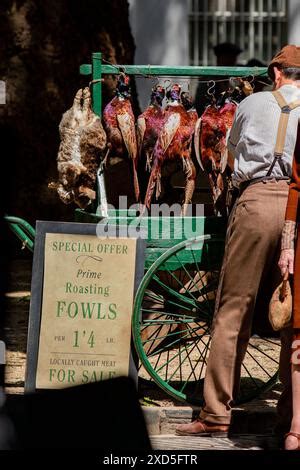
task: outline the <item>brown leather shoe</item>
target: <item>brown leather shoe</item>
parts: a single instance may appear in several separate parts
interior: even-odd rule
[[[176,435],[187,436],[193,436],[214,437],[227,437],[228,435],[229,425],[224,425],[206,422],[199,418],[196,419],[196,420],[190,423],[177,426],[175,433]]]

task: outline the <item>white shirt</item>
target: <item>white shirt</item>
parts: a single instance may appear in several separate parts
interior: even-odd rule
[[[256,178],[266,176],[274,157],[274,152],[281,110],[275,98],[270,91],[256,93],[243,100],[238,106],[228,142],[228,148],[234,157],[234,170],[232,176],[233,184],[238,187],[241,182]],[[290,113],[282,161],[288,175],[291,175],[293,154],[296,141],[298,122],[300,118],[300,106],[291,111]],[[282,95],[288,104],[300,99],[300,88],[290,84],[282,86],[279,90]],[[272,176],[277,177],[283,176],[280,166],[276,163],[272,172]]]

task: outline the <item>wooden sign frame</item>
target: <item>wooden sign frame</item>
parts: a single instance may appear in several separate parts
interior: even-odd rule
[[[32,273],[31,296],[28,335],[26,368],[25,381],[25,393],[37,390],[36,383],[38,362],[40,335],[43,294],[45,247],[46,234],[63,234],[90,235],[97,236],[97,224],[42,221],[36,221],[36,234],[34,251]],[[136,238],[136,253],[134,283],[134,295],[144,275],[144,268],[146,241],[140,234]],[[102,226],[105,227],[105,236],[109,240],[110,236],[114,238],[122,237],[118,226]],[[137,381],[137,371],[134,359],[135,353],[131,349],[129,363],[129,375]]]

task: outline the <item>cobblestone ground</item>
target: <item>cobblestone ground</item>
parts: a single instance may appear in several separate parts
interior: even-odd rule
[[[31,259],[27,260],[15,260],[10,263],[10,270],[8,291],[6,294],[6,324],[5,328],[6,336],[7,355],[6,378],[6,393],[23,393],[26,363],[27,332],[28,324],[30,300],[31,264]],[[182,403],[172,398],[147,379],[147,374],[142,371],[141,374],[143,378],[140,382],[139,390],[142,404],[152,406],[182,406]],[[267,392],[257,399],[244,405],[242,409],[263,408],[274,408],[281,388],[278,383],[271,391]]]

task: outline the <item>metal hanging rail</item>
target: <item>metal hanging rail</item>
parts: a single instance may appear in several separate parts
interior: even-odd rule
[[[267,67],[250,67],[238,66],[234,67],[216,66],[169,66],[147,65],[106,65],[104,64],[101,66],[102,74],[118,74],[121,68],[127,75],[140,75],[145,77],[155,75],[170,76],[207,76],[209,75],[222,76],[230,74],[232,76],[244,76],[253,75],[266,76]],[[84,64],[80,66],[80,73],[83,75],[90,75],[92,72],[92,64]]]
[[[92,64],[82,64],[80,67],[80,75],[92,75],[91,83],[93,87],[93,111],[101,117],[102,99],[102,75],[109,74],[117,74],[122,71],[129,75],[139,75],[144,77],[159,76],[197,77],[220,76],[229,76],[236,77],[245,76],[262,77],[267,76],[267,67],[247,67],[239,66],[235,67],[197,66],[170,66],[148,65],[107,65],[102,63],[102,55],[100,52],[92,53]]]

